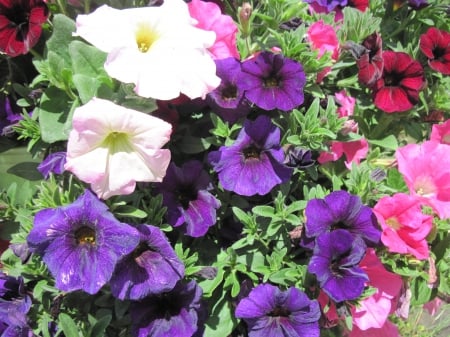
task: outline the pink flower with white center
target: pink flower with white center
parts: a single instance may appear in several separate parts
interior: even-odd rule
[[[193,0],[188,3],[189,12],[191,16],[198,21],[195,27],[202,29],[215,32],[216,38],[214,44],[208,48],[214,59],[222,59],[232,57],[239,59],[241,58],[237,49],[236,40],[238,29],[236,24],[230,16],[222,14],[220,8],[216,3],[199,0]]]
[[[450,119],[448,120],[447,120],[441,124],[434,124],[432,127],[430,138],[431,141],[437,141],[437,142],[450,145]]]
[[[65,169],[70,171],[81,180],[90,184],[92,189],[99,198],[106,199],[114,195],[121,195],[133,193],[137,181],[146,182],[161,182],[166,172],[171,157],[170,150],[160,148],[169,141],[172,125],[157,118],[144,113],[122,107],[103,99],[94,98],[85,105],[75,109],[73,117],[73,128],[69,136],[67,148],[67,160]]]
[[[165,100],[176,98],[182,93],[192,99],[205,96],[220,84],[220,78],[216,76],[216,66],[207,48],[213,45],[216,37],[214,32],[200,29],[195,26],[196,21],[190,16],[187,4],[181,0],[165,0],[162,6],[156,7],[132,8],[120,10],[103,5],[91,14],[78,16],[76,22],[76,35],[80,36],[93,45],[108,54],[104,67],[107,73],[112,77],[122,82],[135,84],[135,92],[139,95],[144,97]]]
[[[345,164],[348,169],[351,169],[352,163],[359,164],[361,159],[365,158],[368,152],[369,148],[367,140],[363,138],[359,140],[351,141],[348,142],[334,141],[331,142],[330,152],[321,152],[317,161],[321,164],[332,161],[336,161],[344,155],[346,156]]]
[[[429,250],[426,238],[432,228],[432,216],[423,214],[421,208],[420,200],[407,194],[398,193],[391,196],[383,197],[376,204],[373,209],[383,230],[381,240],[390,252],[394,252],[402,254],[410,254],[414,256],[418,259],[427,259],[429,256]]]
[[[398,148],[395,155],[398,163],[398,170],[402,174],[411,195],[432,208],[437,214],[442,219],[450,218],[450,172],[448,168],[450,167],[450,146],[433,141],[427,141],[421,144],[411,144]]]

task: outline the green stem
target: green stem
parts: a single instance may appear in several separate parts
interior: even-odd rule
[[[57,0],[56,2],[58,6],[61,13],[67,16],[68,16],[68,15],[65,5],[62,0]]]
[[[90,11],[90,0],[84,0],[84,10],[85,14],[88,14]]]

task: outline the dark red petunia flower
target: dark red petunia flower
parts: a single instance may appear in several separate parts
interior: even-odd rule
[[[369,6],[369,0],[348,0],[347,6],[355,8],[362,12],[364,12]]]
[[[383,70],[382,44],[382,40],[380,34],[375,32],[364,39],[362,46],[367,50],[357,59],[358,73],[358,79],[360,83],[366,86],[371,87],[382,76]]]
[[[376,107],[388,113],[407,111],[413,107],[418,101],[420,91],[424,86],[425,82],[424,71],[422,65],[405,52],[384,51],[382,54],[384,64],[382,77],[372,86],[374,103]]]
[[[46,4],[41,0],[0,0],[0,52],[3,52],[12,57],[27,53],[29,49],[35,46],[38,41],[42,31],[41,25],[46,21],[49,14]]]
[[[450,33],[446,31],[440,30],[433,27],[428,29],[426,33],[421,35],[420,40],[420,48],[423,53],[428,59],[428,63],[431,68],[436,71],[446,75],[450,75]]]

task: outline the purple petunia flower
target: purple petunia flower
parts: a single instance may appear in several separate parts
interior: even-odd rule
[[[140,225],[137,228],[140,233],[140,243],[134,251],[118,263],[114,273],[110,281],[111,291],[114,296],[122,300],[125,299],[138,300],[143,298],[150,294],[157,294],[171,290],[184,275],[184,266],[182,262],[178,257],[164,234],[159,228],[149,225]]]
[[[364,256],[366,250],[366,246],[363,240],[359,237],[353,237],[348,231],[341,229],[319,235],[316,240],[316,244],[310,261],[308,267],[309,272],[315,274],[320,286],[334,301],[338,302],[357,299],[363,292],[368,276],[358,265]]]
[[[275,126],[267,116],[261,115],[254,121],[246,121],[235,142],[230,146],[222,146],[218,151],[214,151],[209,154],[208,159],[213,166],[215,171],[218,172],[219,180],[225,190],[233,191],[239,195],[250,196],[257,194],[264,195],[271,191],[273,187],[289,180],[293,170],[283,164],[285,157],[284,152],[280,145],[280,129]]]
[[[180,281],[172,291],[147,297],[138,302],[132,302],[130,306],[131,319],[133,323],[132,328],[132,335],[138,337],[145,337],[149,336],[156,337],[187,337],[196,336],[201,332],[205,317],[205,309],[201,300],[202,293],[202,289],[193,281],[186,283]]]
[[[245,97],[257,106],[265,110],[279,109],[285,111],[291,110],[302,104],[304,100],[303,88],[306,82],[305,74],[301,64],[282,55],[266,51],[263,51],[253,58],[247,60],[242,63],[242,71],[247,74],[242,80],[242,87],[245,91]]]
[[[43,175],[45,179],[48,179],[50,173],[61,174],[65,171],[64,166],[66,162],[66,153],[67,152],[63,151],[61,152],[57,152],[50,154],[39,164],[37,168],[42,175]]]
[[[305,234],[307,238],[304,241],[304,246],[313,248],[305,242],[311,241],[322,233],[341,228],[347,230],[355,236],[361,236],[369,247],[380,243],[381,234],[376,217],[370,207],[363,205],[359,196],[353,195],[344,190],[332,192],[323,199],[311,199],[308,203],[305,210],[306,219],[305,228]]]
[[[244,117],[250,112],[250,105],[244,97],[244,91],[242,88],[242,79],[245,77],[246,73],[242,72],[240,61],[232,57],[228,58],[215,60],[216,66],[216,74],[221,80],[220,85],[214,90],[207,95],[207,100],[208,104],[213,110],[216,113],[229,123],[235,123],[239,118]]]
[[[247,324],[249,332],[249,337],[282,337],[286,336],[295,337],[318,337],[320,333],[318,321],[321,315],[319,305],[316,300],[310,300],[305,293],[296,288],[292,287],[285,291],[280,291],[279,288],[269,284],[262,284],[253,289],[248,296],[240,301],[236,309],[235,316],[244,319]]]
[[[191,160],[178,167],[171,162],[162,183],[157,184],[157,188],[163,197],[163,204],[168,208],[167,215],[167,219],[168,223],[175,227],[181,226],[182,231],[187,235],[194,237],[200,237],[206,234],[209,228],[216,223],[216,211],[220,206],[220,202],[212,194],[208,192],[212,187],[208,173],[204,170],[201,161]]]
[[[32,303],[31,297],[27,293],[25,287],[23,278],[21,277],[16,278],[0,272],[0,332],[2,336],[33,336],[32,332],[28,325],[27,318],[27,314],[31,307]]]
[[[299,147],[289,146],[286,151],[286,156],[284,162],[286,166],[294,168],[305,169],[314,165],[315,161],[312,158],[312,154],[311,150],[306,149]]]
[[[347,6],[348,2],[348,0],[304,0],[304,2],[314,5],[314,7],[317,6],[326,10],[326,14],[334,10],[339,7],[343,7]]]
[[[43,259],[56,281],[56,287],[63,291],[83,290],[90,294],[96,294],[102,286],[110,280],[117,262],[123,256],[133,251],[139,243],[139,233],[135,228],[120,222],[109,212],[107,206],[103,203],[90,191],[86,190],[76,201],[69,205],[51,209],[45,209],[40,211],[35,215],[33,228],[28,236],[27,241],[30,248],[43,255]]]

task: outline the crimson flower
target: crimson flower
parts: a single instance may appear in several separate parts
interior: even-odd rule
[[[450,75],[450,32],[440,30],[434,27],[430,27],[426,33],[421,35],[420,40],[420,48],[423,53],[428,59],[428,63],[430,67],[434,70],[446,75]]]
[[[418,102],[419,92],[423,87],[425,82],[423,66],[406,53],[402,52],[384,51],[382,55],[384,64],[382,77],[376,81],[373,87],[373,93],[374,103],[376,107],[388,113],[408,111]]]
[[[12,57],[28,53],[29,50],[37,44],[42,31],[41,25],[46,21],[49,14],[46,4],[41,0],[0,0],[0,51]]]

